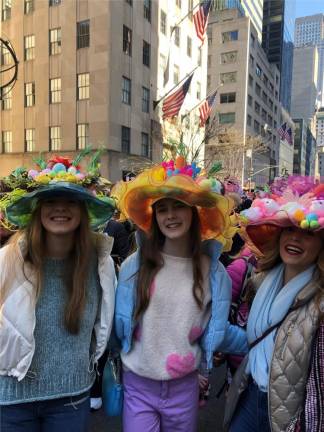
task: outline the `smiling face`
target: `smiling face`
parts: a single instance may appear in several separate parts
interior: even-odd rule
[[[315,232],[299,229],[295,227],[291,227],[283,230],[280,237],[280,255],[283,262],[285,264],[295,268],[300,272],[304,271],[310,266],[315,263],[323,247],[323,234],[320,232]]]
[[[192,221],[192,208],[189,206],[179,201],[172,199],[167,198],[158,201],[154,206],[156,215],[156,220],[159,228],[162,233],[166,238],[171,239],[178,239],[183,237],[187,235],[190,229]]]
[[[63,235],[72,233],[79,227],[81,219],[81,207],[79,201],[71,198],[50,198],[43,201],[41,205],[41,222],[44,228],[48,233],[56,235]]]

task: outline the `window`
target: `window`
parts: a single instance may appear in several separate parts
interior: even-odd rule
[[[250,43],[253,48],[255,44],[255,37],[251,32],[250,37]]]
[[[180,29],[179,27],[175,27],[174,30],[174,39],[175,45],[179,47],[180,45]]]
[[[179,66],[175,65],[174,64],[173,76],[173,80],[174,84],[177,84],[179,81],[180,77],[180,73]]]
[[[250,66],[252,66],[253,68],[254,64],[254,58],[250,53]]]
[[[258,114],[260,114],[260,104],[259,103],[255,101],[255,112]]]
[[[148,20],[150,23],[151,19],[151,0],[144,0],[144,18]]]
[[[201,83],[199,82],[197,82],[197,89],[196,96],[199,101],[201,98]]]
[[[224,93],[220,95],[220,103],[234,103],[236,100],[236,93],[234,92],[230,93]]]
[[[133,0],[126,0],[126,4],[127,2],[131,7],[133,3]]]
[[[193,12],[192,14],[193,8],[193,0],[188,0],[188,17],[192,22],[193,16]]]
[[[262,109],[261,114],[262,119],[266,121],[267,115],[266,110]]]
[[[59,126],[54,126],[49,128],[50,130],[50,139],[49,146],[50,146],[49,150],[52,151],[56,151],[61,149],[61,127]]]
[[[209,89],[211,85],[211,76],[209,75],[207,75],[207,88]]]
[[[126,77],[123,76],[122,79],[122,102],[126,104],[131,105],[131,80]]]
[[[198,61],[197,59],[198,66],[201,66],[202,62],[202,50],[200,46],[198,49]]]
[[[50,7],[58,5],[61,3],[61,0],[49,0],[49,5]]]
[[[50,90],[49,98],[49,102],[50,104],[59,103],[61,102],[61,78],[53,78],[55,79],[50,79],[50,86],[49,90]]]
[[[253,87],[253,78],[250,74],[249,77],[249,86]]]
[[[25,129],[25,152],[33,152],[35,149],[35,129]]]
[[[160,30],[162,34],[167,35],[167,17],[166,13],[162,10],[160,12]]]
[[[2,110],[8,110],[12,109],[12,91],[10,90],[4,89],[3,92],[1,104]]]
[[[24,14],[27,14],[25,15],[32,13],[34,9],[34,0],[25,0],[24,3]]]
[[[262,99],[265,103],[266,105],[267,103],[267,99],[268,101],[267,95],[263,90],[262,95]]]
[[[229,41],[234,41],[238,40],[238,32],[236,29],[235,31],[231,31],[225,32],[222,33],[222,43],[231,42]]]
[[[127,27],[124,24],[123,29],[123,52],[128,55],[131,56],[132,54],[132,30]]]
[[[143,64],[147,66],[148,67],[150,67],[150,44],[145,41],[143,41]]]
[[[85,48],[90,46],[90,20],[83,20],[85,21],[78,22],[77,25],[77,49]]]
[[[141,155],[145,157],[150,158],[150,150],[149,139],[149,135],[146,133],[142,132],[141,137]]]
[[[77,77],[77,100],[80,100],[89,99],[90,83],[90,74],[88,73],[84,73],[82,74],[78,74]]]
[[[89,124],[87,123],[83,123],[81,124],[77,124],[77,150],[86,148],[89,142]]]
[[[220,82],[224,84],[231,83],[235,83],[236,81],[237,76],[237,72],[229,72],[225,73],[221,73],[220,76]]]
[[[31,83],[25,83],[25,87],[24,106],[26,107],[30,107],[35,105],[35,86],[34,82],[29,82]]]
[[[188,35],[187,40],[187,56],[191,57],[192,55],[192,40]]]
[[[123,126],[121,128],[121,151],[124,153],[130,153],[130,128]]]
[[[2,131],[2,150],[4,153],[8,153],[12,152],[12,131]]]
[[[272,116],[268,114],[268,122],[271,127],[273,124],[273,120]]]
[[[247,117],[247,125],[250,126],[251,126],[252,122],[252,118],[251,115],[248,114]]]
[[[1,17],[2,21],[5,21],[10,19],[11,17],[11,9],[12,1],[10,0],[2,0],[2,12]]]
[[[51,29],[49,32],[49,54],[52,55],[60,54],[61,52],[61,28],[54,28],[56,29]]]
[[[212,56],[210,55],[208,55],[207,60],[207,67],[210,68],[212,63]]]
[[[142,112],[149,113],[150,103],[150,90],[147,88],[143,86],[142,89]]]
[[[261,67],[257,64],[256,66],[256,70],[255,71],[257,76],[260,77],[261,77],[262,73],[262,71]]]
[[[237,51],[229,51],[231,52],[223,53],[221,55],[221,64],[236,63],[237,61]]]
[[[219,114],[219,122],[220,124],[224,124],[235,123],[235,112],[231,113],[229,113]]]
[[[35,37],[34,35],[24,36],[24,59],[25,61],[34,59],[35,57]]]
[[[254,131],[258,133],[260,132],[260,123],[256,120],[254,120]]]
[[[268,78],[264,73],[263,77],[263,81],[266,87],[268,87],[268,82],[269,82]]]
[[[273,108],[273,103],[271,99],[268,100],[268,105],[272,112]]]
[[[271,108],[272,111],[273,103],[270,99],[269,101],[269,105]],[[277,106],[274,106],[274,113],[277,114]]]
[[[12,61],[12,58],[10,52],[3,43],[2,45],[1,43],[1,65],[4,66],[10,65]]]
[[[256,83],[255,86],[255,90],[257,95],[260,96],[261,96],[261,89],[260,85]]]
[[[248,105],[252,107],[253,99],[251,95],[248,95]]]

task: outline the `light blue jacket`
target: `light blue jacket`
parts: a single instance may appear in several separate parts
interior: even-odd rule
[[[228,327],[227,321],[231,302],[231,281],[223,265],[219,261],[222,245],[214,240],[203,241],[203,253],[210,257],[211,261],[209,278],[212,298],[211,317],[203,334],[200,341],[201,347],[205,353],[208,369],[212,369],[213,352],[217,350],[224,338],[225,332]],[[128,353],[132,346],[133,332],[136,325],[134,315],[136,304],[136,289],[140,255],[138,250],[126,259],[123,263],[120,270],[116,295],[115,316],[115,328],[116,334],[121,343],[123,352]]]

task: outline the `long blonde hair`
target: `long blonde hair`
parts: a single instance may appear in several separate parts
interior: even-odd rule
[[[43,266],[46,255],[45,236],[45,230],[41,223],[41,203],[39,203],[33,213],[30,224],[24,229],[17,232],[10,240],[7,246],[7,250],[5,264],[6,268],[4,272],[6,279],[1,281],[0,298],[0,307],[2,306],[10,290],[10,287],[13,280],[19,278],[18,283],[26,279],[32,282],[34,287],[34,291],[36,302],[39,297],[42,289]],[[72,334],[78,334],[80,323],[86,300],[86,285],[88,280],[89,266],[94,250],[94,245],[87,212],[85,205],[80,201],[81,217],[80,224],[75,232],[74,242],[74,246],[68,259],[69,260],[64,277],[64,283],[68,296],[64,312],[64,323],[67,330]],[[18,257],[20,257],[20,246],[21,242],[26,242],[26,249],[22,258],[21,266],[13,276],[12,268],[17,268]]]

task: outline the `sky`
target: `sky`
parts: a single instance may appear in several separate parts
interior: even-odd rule
[[[296,4],[295,9],[295,18],[300,17],[312,15],[320,13],[324,13],[324,0],[295,0]]]

